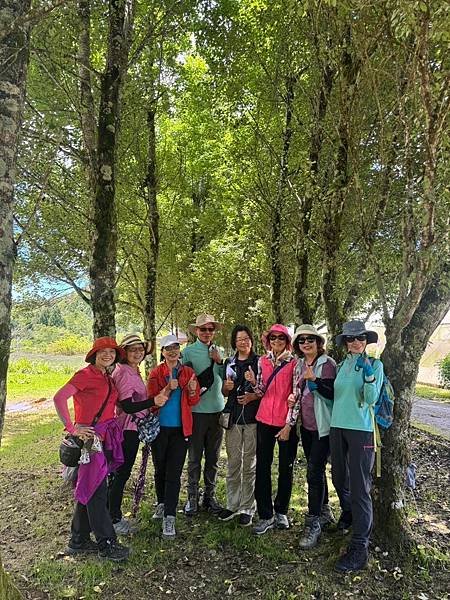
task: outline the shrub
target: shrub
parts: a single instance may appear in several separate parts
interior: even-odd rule
[[[450,389],[450,353],[439,363],[439,376],[441,383],[444,388]]]

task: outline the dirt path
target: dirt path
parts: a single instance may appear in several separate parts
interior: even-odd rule
[[[448,403],[430,400],[416,396],[413,401],[412,414],[412,420],[432,427],[438,432],[450,439],[450,404]]]

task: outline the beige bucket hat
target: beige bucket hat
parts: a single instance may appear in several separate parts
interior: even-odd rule
[[[202,313],[197,316],[195,323],[191,323],[188,327],[190,332],[195,333],[195,329],[198,327],[202,327],[208,323],[213,323],[216,330],[220,330],[222,328],[223,324],[215,320],[214,316],[206,313]]]

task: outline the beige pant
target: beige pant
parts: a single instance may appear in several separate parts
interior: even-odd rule
[[[230,511],[253,515],[255,511],[255,498],[254,494],[255,486],[256,464],[256,424],[251,424],[247,425],[233,425],[230,430],[226,430],[226,447],[228,462],[227,476],[226,480],[227,484],[227,507]]]

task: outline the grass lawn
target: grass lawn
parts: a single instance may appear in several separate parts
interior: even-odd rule
[[[151,466],[140,514],[141,530],[129,540],[132,550],[131,559],[124,565],[103,564],[97,558],[73,559],[62,554],[68,537],[72,507],[72,492],[62,484],[57,454],[62,428],[53,411],[41,409],[38,413],[16,414],[7,412],[0,458],[0,550],[4,563],[26,598],[57,600],[64,598],[91,600],[103,597],[122,600],[159,600],[163,598],[205,600],[232,598],[275,600],[346,598],[358,597],[385,600],[418,598],[439,599],[448,597],[448,557],[445,553],[447,534],[441,512],[447,501],[443,478],[448,474],[448,464],[439,465],[436,456],[448,457],[449,444],[419,434],[418,448],[424,448],[424,459],[430,456],[437,472],[426,466],[423,481],[421,472],[422,454],[413,456],[419,467],[417,503],[409,509],[411,524],[420,544],[414,560],[406,564],[374,547],[368,569],[362,573],[343,577],[333,571],[334,562],[348,540],[332,532],[323,535],[320,545],[311,552],[298,552],[297,540],[305,509],[305,463],[302,455],[295,469],[295,482],[290,513],[292,528],[287,531],[272,531],[257,539],[249,529],[240,528],[235,522],[223,523],[206,513],[189,519],[180,513],[177,518],[177,539],[172,543],[160,539],[160,523],[151,520],[155,498]],[[225,459],[221,456],[218,498],[223,502],[225,498]],[[130,510],[130,483],[125,495],[125,510]],[[331,501],[336,509],[336,496],[331,492]],[[183,484],[181,502],[185,497]]]
[[[34,400],[42,398],[51,398],[58,389],[64,385],[75,371],[72,366],[65,364],[53,364],[43,361],[36,361],[25,358],[11,362],[8,370],[7,391],[7,396],[8,402],[12,402],[25,399]]]
[[[450,389],[439,388],[422,384],[417,384],[415,390],[417,396],[433,400],[445,402],[450,403]]]

